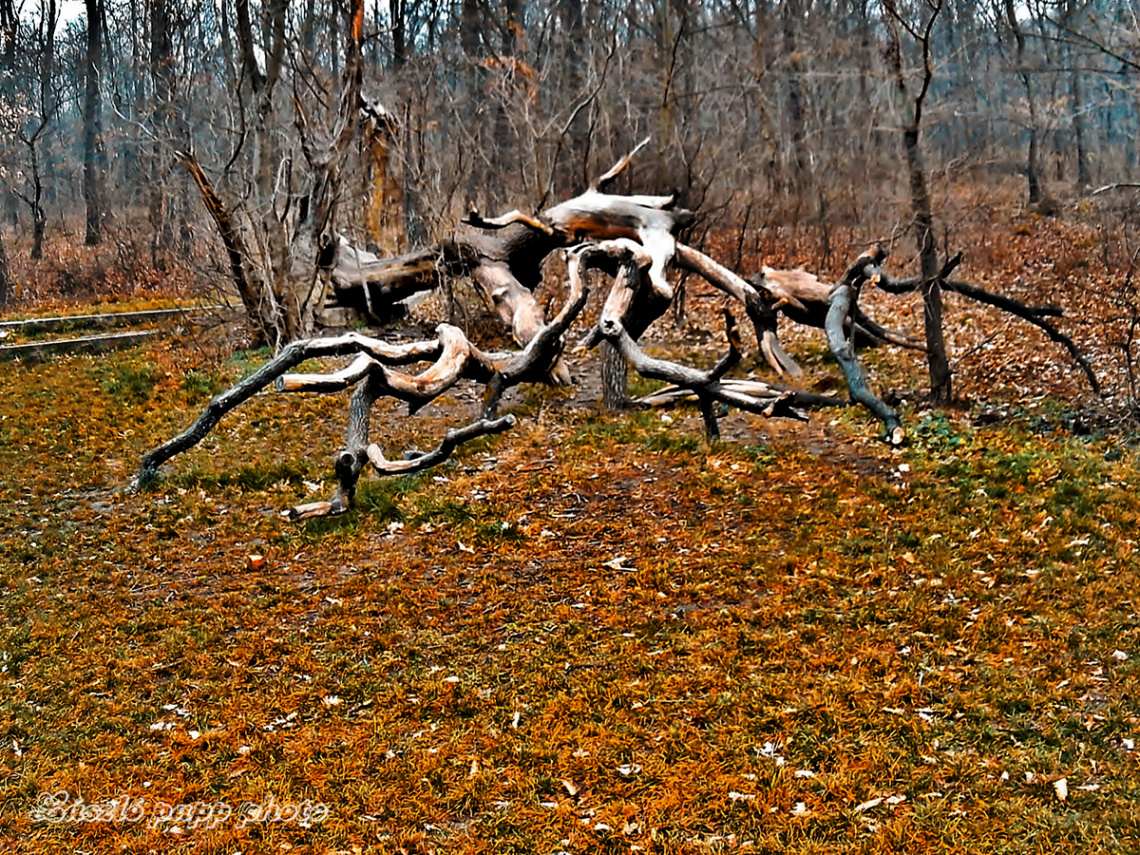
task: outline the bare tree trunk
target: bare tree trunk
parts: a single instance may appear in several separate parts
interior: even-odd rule
[[[1018,21],[1013,0],[1004,0],[1006,17],[1006,22],[1015,39],[1017,72],[1024,88],[1029,115],[1029,131],[1030,135],[1026,166],[1026,175],[1028,186],[1028,203],[1032,205],[1041,202],[1043,194],[1040,180],[1039,157],[1039,136],[1037,110],[1032,84],[1032,79],[1025,64],[1025,38]]]
[[[19,17],[14,0],[0,0],[0,36],[3,40],[3,45],[0,51],[0,68],[11,70],[15,68],[16,44],[19,31]]]
[[[921,291],[924,305],[924,325],[932,402],[939,404],[949,403],[952,398],[952,375],[948,360],[943,331],[941,287],[937,279],[939,267],[933,229],[933,217],[920,138],[923,107],[933,76],[931,57],[931,33],[936,19],[942,8],[941,0],[933,8],[921,31],[906,25],[906,29],[914,35],[922,51],[924,71],[921,88],[911,103],[902,62],[901,33],[904,23],[893,0],[887,0],[886,6],[893,24],[886,54],[894,78],[896,94],[902,110],[911,115],[903,129],[902,138],[908,170],[913,221],[923,280]]]
[[[330,5],[329,12],[329,45],[332,73],[334,78],[340,77],[340,59],[339,14],[340,10],[337,2],[333,1]]]
[[[18,193],[31,210],[33,223],[33,241],[31,256],[33,260],[42,260],[44,235],[46,228],[46,214],[43,207],[44,186],[40,170],[40,148],[43,144],[44,135],[58,108],[58,99],[52,87],[56,27],[60,18],[55,0],[48,0],[41,9],[43,13],[39,22],[39,52],[35,59],[35,71],[38,78],[38,115],[35,128],[28,134],[23,127],[18,131],[21,141],[28,147],[31,170],[31,196]]]
[[[1066,55],[1072,68],[1070,81],[1073,113],[1072,122],[1076,146],[1077,172],[1077,183],[1079,188],[1084,189],[1091,186],[1091,179],[1087,147],[1085,113],[1084,87],[1081,72],[1076,68],[1071,45],[1066,45]],[[1075,25],[1076,9],[1074,0],[1068,0],[1065,9],[1065,25],[1070,28]]]
[[[161,255],[171,246],[173,237],[166,199],[166,181],[169,170],[167,159],[166,138],[169,128],[172,91],[171,78],[173,58],[168,0],[151,0],[149,20],[150,32],[150,72],[153,91],[152,128],[156,138],[151,147],[148,211],[152,235],[151,250],[152,262],[161,269],[165,264]]]
[[[105,201],[104,180],[100,162],[99,149],[103,148],[102,127],[101,81],[103,70],[103,40],[102,23],[103,19],[102,0],[86,0],[87,32],[87,58],[85,70],[86,81],[84,107],[84,194],[87,208],[85,244],[90,246],[100,244]]]
[[[404,242],[401,192],[399,183],[389,175],[390,150],[397,128],[396,117],[377,102],[369,102],[364,107],[362,159],[364,160],[362,172],[364,183],[364,226],[369,239],[383,252],[393,254],[398,253]]]
[[[220,0],[220,12],[219,25],[222,50],[222,59],[225,71],[226,83],[231,91],[235,89],[237,85],[234,57],[233,41],[231,33],[231,25],[228,12],[229,0]]]
[[[2,228],[0,228],[0,310],[7,308],[10,292],[10,275],[6,251],[3,239]]]
[[[1077,169],[1077,182],[1079,187],[1084,188],[1091,186],[1091,178],[1086,138],[1087,134],[1084,113],[1085,107],[1083,85],[1080,72],[1075,70],[1072,74],[1071,87],[1073,102],[1073,126],[1076,145]]]
[[[565,91],[576,95],[581,92],[584,84],[583,68],[585,45],[585,34],[582,5],[582,0],[558,0],[558,8],[564,33],[566,77]],[[589,131],[587,110],[579,110],[572,116],[566,131],[568,138],[567,148],[569,156],[560,172],[556,190],[560,193],[588,182]]]
[[[32,170],[32,194],[30,202],[33,224],[33,240],[30,255],[31,260],[41,260],[43,256],[43,243],[46,227],[46,213],[42,205],[43,185],[39,165],[39,158],[37,150],[37,142],[34,137],[29,145]]]
[[[660,93],[658,105],[657,156],[657,182],[660,187],[671,187],[668,165],[668,153],[673,137],[673,131],[676,119],[676,54],[681,36],[674,20],[671,0],[657,0],[656,6],[658,43],[657,52],[660,80]],[[684,27],[685,23],[683,19],[679,26]]]
[[[407,4],[406,0],[389,0],[389,19],[392,31],[392,70],[397,71],[403,67],[407,59],[406,28]]]
[[[787,107],[791,139],[791,148],[789,166],[792,174],[791,183],[792,193],[798,195],[805,189],[808,170],[804,128],[802,86],[803,64],[798,51],[796,28],[802,23],[799,0],[784,0],[783,35],[788,71]]]
[[[601,373],[603,406],[608,409],[615,410],[627,409],[631,403],[628,394],[628,365],[625,359],[616,346],[611,341],[603,341],[601,348]]]

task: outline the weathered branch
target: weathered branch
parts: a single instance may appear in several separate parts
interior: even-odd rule
[[[936,282],[943,283],[961,263],[964,255],[959,251],[955,256],[948,258],[933,277],[927,278],[920,275],[904,278],[895,278],[880,269],[888,254],[885,250],[880,247],[874,253],[877,259],[873,264],[874,270],[867,272],[866,278],[878,277],[873,280],[879,289],[892,294],[899,294],[908,293],[920,290],[927,285]]]
[[[620,175],[621,172],[628,167],[637,153],[650,142],[651,138],[647,136],[638,143],[629,153],[624,156],[609,170],[598,177],[590,187],[590,190],[601,191]]]
[[[983,303],[994,306],[1021,318],[1043,330],[1051,340],[1062,345],[1083,371],[1094,393],[1098,396],[1102,394],[1101,388],[1088,360],[1082,355],[1073,340],[1043,318],[1048,317],[1061,317],[1062,311],[1054,307],[1036,307],[1028,306],[1014,299],[991,293],[977,286],[958,281],[944,281],[942,287]]]
[[[782,348],[777,337],[777,315],[773,306],[781,302],[790,305],[798,302],[795,297],[782,291],[777,283],[768,290],[767,300],[761,296],[754,285],[704,254],[684,244],[678,244],[675,258],[680,266],[700,275],[715,287],[742,303],[754,327],[761,350],[769,364],[781,375],[788,374],[794,377],[802,377],[803,371]]]
[[[227,207],[218,195],[193,153],[185,151],[179,151],[174,155],[187,171],[198,188],[204,203],[216,226],[225,248],[230,265],[231,277],[249,317],[257,317],[258,306],[247,276],[244,259],[246,251],[243,242]]]
[[[1063,316],[1063,312],[1060,308],[1053,306],[1029,306],[1013,298],[990,292],[978,286],[960,280],[944,280],[943,289],[954,292],[1018,316],[1030,322],[1045,317],[1053,317],[1058,318]]]
[[[391,370],[380,361],[368,355],[362,355],[346,368],[329,374],[285,374],[275,381],[275,390],[287,392],[304,391],[325,393],[339,391],[355,384],[366,376],[373,375],[379,394],[389,396],[408,403],[411,415],[450,388],[462,377],[486,382],[495,372],[495,367],[485,355],[471,345],[461,330],[448,324],[442,324],[437,327],[439,354],[432,367],[417,375]]]
[[[1090,195],[1098,195],[1115,190],[1126,189],[1140,189],[1140,183],[1126,182],[1119,182],[1102,186],[1093,191]]]
[[[476,209],[472,209],[461,222],[474,227],[487,230],[495,230],[503,228],[509,225],[519,223],[549,236],[553,236],[554,232],[553,228],[531,216],[523,213],[517,209],[495,218],[485,219]]]
[[[582,256],[595,250],[593,244],[568,252],[568,268],[571,288],[566,301],[558,315],[538,332],[521,352],[499,365],[493,377],[488,382],[484,397],[483,416],[485,420],[496,419],[500,400],[506,390],[524,382],[539,382],[550,375],[553,366],[557,364],[563,348],[563,335],[584,308],[588,298],[588,286],[580,268]]]
[[[826,321],[826,328],[830,349],[842,368],[853,400],[863,405],[883,421],[888,442],[896,446],[901,445],[906,437],[897,413],[869,391],[863,370],[856,358],[854,347],[846,327],[856,301],[861,284],[869,278],[869,271],[876,266],[875,256],[879,253],[865,253],[850,267],[840,283],[833,288],[830,298],[830,306]]]
[[[399,364],[431,358],[441,352],[442,348],[439,342],[421,342],[397,347],[356,333],[348,333],[340,336],[300,341],[291,344],[250,376],[212,399],[197,420],[184,431],[151,451],[143,457],[132,486],[136,489],[146,487],[157,478],[158,468],[173,457],[188,450],[202,441],[219,422],[223,416],[275,381],[295,366],[310,358],[340,356],[362,351],[378,361]]]
[[[480,436],[504,432],[516,424],[516,416],[509,415],[493,420],[483,419],[459,429],[448,429],[440,445],[431,451],[405,460],[389,460],[385,458],[380,448],[374,443],[368,446],[367,455],[369,461],[378,472],[387,475],[411,474],[431,468],[447,460],[458,445]]]
[[[689,390],[697,396],[705,422],[707,439],[713,441],[720,437],[714,405],[719,402],[747,411],[769,416],[782,416],[805,420],[807,416],[793,407],[791,393],[778,393],[769,398],[759,399],[735,390],[730,385],[722,383],[721,378],[741,359],[739,334],[731,315],[726,312],[726,332],[730,349],[711,370],[703,371],[646,355],[616,320],[599,321],[603,337],[614,344],[633,369],[646,378],[663,380]]]
[[[344,513],[352,506],[359,477],[367,460],[367,447],[369,443],[371,409],[380,392],[374,376],[368,376],[356,386],[349,405],[349,416],[345,434],[345,446],[334,455],[334,468],[338,481],[338,486],[331,500],[300,505],[282,512],[286,518],[296,521],[306,518]]]
[[[719,382],[725,390],[758,399],[768,399],[780,395],[788,395],[788,404],[795,409],[842,407],[850,406],[852,402],[848,399],[785,388],[758,380],[743,378],[724,378]],[[670,385],[634,400],[637,405],[651,407],[666,407],[678,403],[696,401],[698,396],[691,389],[682,386]]]
[[[608,271],[614,274],[614,280],[603,307],[602,316],[616,319],[624,325],[633,320],[633,306],[643,280],[640,271],[649,266],[653,261],[639,242],[624,237],[614,240],[588,245],[587,252],[576,254],[568,259],[568,272],[572,283],[581,276],[585,268],[592,266],[609,266],[605,262],[614,262]],[[578,349],[592,349],[603,339],[596,324],[579,342]],[[638,337],[650,323],[663,313],[663,309],[650,318],[634,336]]]
[[[948,278],[963,260],[963,254],[959,252],[945,262],[935,277],[943,289],[957,293],[1019,317],[1043,330],[1051,340],[1064,346],[1074,361],[1080,366],[1095,394],[1101,395],[1101,388],[1088,360],[1082,355],[1073,340],[1044,319],[1048,317],[1061,317],[1063,313],[1059,308],[1048,306],[1031,306],[1009,297],[991,292],[978,286],[962,281]],[[876,264],[873,280],[878,288],[893,294],[908,293],[922,288],[928,280],[920,276],[901,279],[892,278],[884,271],[878,269],[878,265],[886,256],[884,251],[879,250],[882,254],[880,261]]]

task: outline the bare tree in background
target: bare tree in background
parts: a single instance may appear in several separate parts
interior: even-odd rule
[[[248,0],[236,1],[236,31],[242,71],[239,91],[232,94],[242,130],[223,177],[245,192],[224,197],[191,150],[177,155],[195,181],[226,249],[232,281],[244,305],[254,341],[279,346],[312,333],[328,287],[327,273],[338,257],[337,213],[342,187],[342,168],[360,121],[364,0],[351,0],[345,46],[344,75],[333,125],[326,141],[300,96],[300,82],[296,80],[292,102],[294,134],[283,133],[279,117],[284,105],[280,90],[288,61],[287,0],[273,0],[264,8],[260,41],[255,39]],[[239,167],[244,171],[234,176],[228,170]]]
[[[1076,150],[1077,184],[1080,189],[1090,188],[1092,182],[1088,156],[1086,108],[1084,92],[1084,76],[1076,61],[1077,57],[1071,44],[1066,44],[1066,53],[1070,67],[1070,86],[1072,102],[1072,123]],[[1064,26],[1070,29],[1078,25],[1079,10],[1075,0],[1066,0],[1064,11]]]
[[[29,207],[32,215],[33,239],[30,257],[34,260],[41,260],[47,219],[43,204],[44,184],[40,164],[40,148],[43,137],[59,108],[59,100],[55,92],[53,71],[56,31],[59,20],[59,12],[54,0],[41,0],[38,17],[34,31],[32,50],[38,84],[36,96],[36,114],[29,124],[20,129],[19,137],[28,150],[31,172],[26,192],[16,191]]]
[[[103,0],[85,0],[87,23],[84,112],[84,194],[87,206],[85,244],[90,246],[99,244],[101,240],[105,201],[104,180],[102,165],[104,142],[102,131],[102,111],[101,90],[103,70]]]
[[[1028,204],[1033,205],[1040,203],[1043,197],[1039,159],[1039,142],[1040,132],[1038,108],[1032,74],[1026,56],[1026,40],[1018,16],[1014,0],[1003,0],[1005,23],[1014,39],[1015,48],[1014,69],[1024,88],[1028,117],[1029,142],[1026,158],[1025,174],[1028,182]]]
[[[0,81],[0,87],[10,91],[14,80],[16,40],[18,33],[18,15],[13,0],[0,0]],[[0,221],[0,310],[7,307],[11,284],[7,253],[3,237],[3,225]],[[0,129],[7,135],[13,133],[14,129],[10,127],[17,115],[13,105],[5,103],[6,99],[0,99],[0,109],[3,113]],[[11,176],[8,170],[0,163],[0,177],[11,187]],[[7,115],[11,109],[12,115]]]
[[[153,136],[150,148],[148,202],[148,211],[151,230],[151,258],[154,265],[160,268],[166,264],[161,254],[170,247],[173,241],[171,221],[168,213],[170,196],[167,186],[167,179],[170,172],[170,154],[169,139],[172,120],[172,108],[175,68],[172,41],[171,0],[149,0],[149,72],[152,97],[150,125]]]
[[[924,326],[932,401],[941,404],[949,403],[952,397],[952,379],[943,332],[941,287],[937,277],[939,266],[933,227],[933,218],[927,171],[920,141],[924,107],[933,78],[933,68],[931,56],[932,34],[937,19],[943,8],[943,0],[923,0],[921,18],[914,24],[901,13],[895,0],[883,0],[890,19],[889,37],[884,54],[893,77],[899,112],[904,118],[902,140],[909,181],[912,215],[923,283],[921,287],[924,309]],[[912,95],[903,61],[903,32],[913,41],[921,53],[922,67],[918,91]]]

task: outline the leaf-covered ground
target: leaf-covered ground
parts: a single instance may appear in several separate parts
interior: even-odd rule
[[[706,448],[695,412],[604,414],[564,393],[525,389],[513,405],[520,429],[467,447],[449,465],[413,478],[368,481],[349,515],[295,525],[279,517],[282,507],[327,495],[347,402],[344,396],[260,396],[228,418],[200,448],[174,460],[158,490],[138,496],[122,492],[142,453],[187,425],[210,396],[265,360],[264,352],[212,359],[178,343],[0,371],[0,758],[0,840],[10,852],[782,852],[1130,852],[1140,847],[1138,572],[1134,541],[1140,507],[1140,470],[1126,434],[1073,436],[1073,412],[1039,385],[972,410],[904,411],[912,443],[895,453],[876,443],[877,425],[861,411],[819,413],[806,427],[734,414],[725,419],[726,442]],[[467,389],[411,420],[380,404],[373,432],[389,451],[430,444],[471,410]],[[885,351],[867,357],[875,376],[922,386],[912,359]],[[819,376],[836,373],[805,335],[797,352]],[[1054,364],[1070,371],[1051,346],[1029,340]]]

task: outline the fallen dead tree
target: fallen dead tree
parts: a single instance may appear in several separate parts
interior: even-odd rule
[[[779,346],[774,308],[785,305],[808,311],[779,277],[748,282],[698,250],[677,240],[678,233],[692,221],[692,212],[675,207],[675,196],[609,194],[606,190],[648,142],[646,138],[581,194],[532,216],[516,211],[489,219],[472,210],[463,223],[481,231],[477,233],[457,233],[425,249],[385,259],[342,243],[331,272],[334,303],[377,316],[379,308],[437,286],[442,276],[469,276],[485,302],[510,329],[517,344],[526,345],[544,325],[543,313],[533,294],[542,279],[545,259],[553,251],[591,241],[628,240],[646,261],[644,281],[628,282],[611,298],[622,303],[622,323],[634,340],[670,306],[674,292],[665,275],[671,264],[696,273],[741,303],[754,326],[765,355],[779,371],[798,375],[802,372]],[[552,370],[553,381],[568,384],[571,378],[557,362]],[[603,339],[594,333],[588,347]]]
[[[832,289],[807,272],[766,269],[749,281],[677,238],[692,214],[676,207],[673,196],[613,195],[604,190],[627,167],[646,139],[581,194],[533,216],[516,211],[489,220],[473,210],[464,221],[481,232],[456,236],[422,251],[384,260],[341,243],[331,266],[331,277],[343,299],[360,299],[370,315],[379,307],[435,286],[440,275],[469,275],[523,348],[512,354],[485,354],[455,326],[440,324],[435,339],[395,346],[357,333],[291,343],[255,374],[215,398],[192,426],[144,456],[134,482],[138,487],[154,482],[163,463],[200,442],[225,414],[271,385],[279,392],[331,393],[353,388],[344,445],[333,460],[339,486],[331,499],[287,510],[290,519],[340,513],[351,507],[359,477],[368,467],[382,475],[407,474],[440,465],[465,441],[511,429],[515,419],[498,415],[504,392],[522,383],[571,382],[562,357],[565,335],[585,305],[589,290],[587,270],[594,267],[613,278],[598,321],[579,343],[584,349],[602,345],[643,376],[673,384],[650,403],[690,398],[698,402],[709,441],[719,438],[718,407],[729,406],[771,417],[806,418],[803,407],[839,405],[845,402],[750,381],[745,385],[725,376],[741,359],[740,336],[731,313],[726,312],[727,353],[711,369],[703,370],[647,356],[636,341],[669,307],[675,295],[666,273],[672,265],[696,274],[739,303],[753,324],[761,352],[778,373],[800,375],[802,371],[780,345],[777,333],[778,314],[825,329],[831,351],[843,370],[852,401],[864,406],[883,422],[886,441],[899,446],[906,437],[898,414],[869,389],[853,343],[858,335],[922,350],[924,346],[871,320],[858,306],[860,291],[868,282],[896,294],[924,288],[927,279],[892,279],[881,267],[888,254],[881,248],[861,254]],[[484,385],[481,412],[470,423],[449,430],[434,450],[390,460],[370,438],[371,409],[382,396],[404,401],[412,415],[463,379]],[[547,255],[560,249],[566,252],[569,293],[556,317],[548,323],[534,295]],[[935,277],[945,287],[1016,313],[1067,342],[1044,318],[1052,314],[950,279],[962,257],[949,259]],[[297,374],[290,371],[307,358],[355,355],[351,364],[326,374]],[[425,361],[432,364],[417,374],[399,370]]]
[[[290,508],[283,514],[293,520],[342,513],[351,507],[360,476],[367,466],[381,475],[407,474],[428,469],[446,461],[459,445],[477,437],[506,431],[517,423],[513,415],[500,416],[498,410],[504,391],[525,382],[548,382],[551,369],[561,354],[563,337],[586,303],[589,291],[587,267],[617,268],[614,290],[626,287],[623,282],[652,276],[652,259],[632,242],[622,239],[584,244],[566,252],[571,292],[556,317],[541,327],[520,352],[503,355],[487,354],[471,343],[459,328],[441,323],[434,339],[395,346],[357,333],[294,342],[249,377],[214,398],[191,427],[144,455],[133,483],[135,489],[148,487],[158,479],[160,466],[201,442],[226,414],[269,387],[280,393],[335,393],[352,387],[344,446],[334,455],[333,466],[339,484],[331,499]],[[691,391],[700,400],[709,439],[719,436],[713,402],[772,417],[805,418],[797,393],[757,385],[746,393],[720,382],[727,371],[740,360],[739,336],[730,314],[725,322],[730,352],[706,372],[644,355],[614,314],[604,312],[598,323],[598,339],[612,342],[636,370],[648,377],[666,379]],[[403,459],[389,459],[370,438],[371,412],[376,401],[386,396],[406,403],[413,414],[463,379],[484,385],[481,410],[470,423],[447,431],[437,447],[429,452],[405,455]],[[309,358],[355,356],[349,365],[328,373],[293,374],[290,370]],[[417,375],[399,369],[426,362],[432,363]]]

